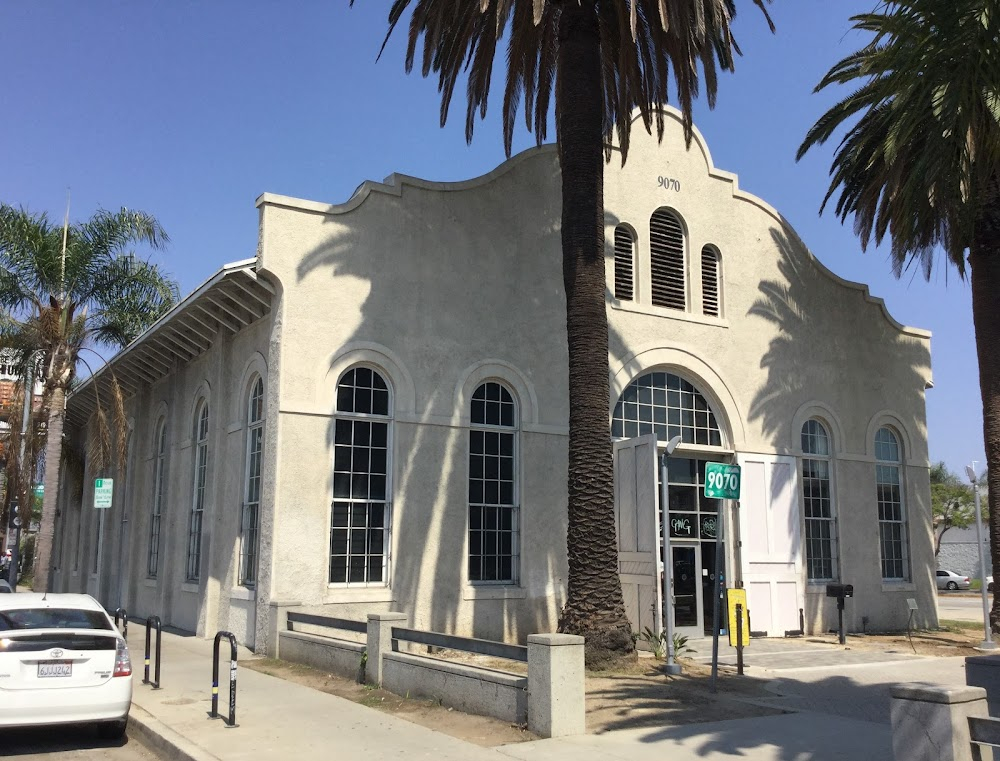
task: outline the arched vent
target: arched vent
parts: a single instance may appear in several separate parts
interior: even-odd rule
[[[634,238],[631,230],[626,225],[619,225],[615,228],[614,239],[615,269],[614,293],[617,300],[628,301],[633,300],[633,270]]]
[[[704,246],[701,253],[702,275],[703,312],[707,316],[720,317],[720,253],[712,246]]]
[[[684,235],[680,220],[672,212],[661,209],[652,214],[650,225],[650,249],[651,271],[652,305],[681,310],[686,310],[686,296],[684,258]]]

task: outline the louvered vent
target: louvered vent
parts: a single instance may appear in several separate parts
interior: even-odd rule
[[[719,262],[720,256],[717,250],[711,246],[705,246],[702,250],[701,258],[702,270],[703,311],[705,315],[717,317],[720,315],[720,289]]]
[[[614,241],[615,263],[615,297],[620,300],[627,301],[633,300],[633,254],[634,242],[631,230],[623,224],[615,228]]]
[[[650,248],[652,301],[653,305],[682,310],[686,309],[684,261],[684,234],[679,220],[671,211],[659,210],[652,215],[650,223]]]

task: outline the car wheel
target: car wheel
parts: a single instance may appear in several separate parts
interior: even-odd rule
[[[107,740],[121,740],[125,735],[127,724],[127,718],[118,721],[104,722],[97,725],[98,736],[102,739]]]
[[[956,591],[958,588],[957,584],[953,581],[949,581],[946,585],[946,589],[950,591]]]
[[[988,584],[987,591],[990,592],[994,592],[994,584],[995,583],[991,582]]]

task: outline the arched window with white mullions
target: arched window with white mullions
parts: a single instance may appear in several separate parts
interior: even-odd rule
[[[875,437],[876,477],[876,491],[878,511],[880,548],[880,559],[883,579],[887,581],[906,581],[909,577],[908,538],[906,528],[906,515],[901,474],[902,454],[897,435],[890,428],[884,427],[878,430]]]
[[[147,558],[147,577],[152,578],[157,578],[160,541],[160,525],[163,508],[165,504],[167,474],[166,469],[167,443],[167,433],[166,418],[160,418],[155,439],[156,445],[156,452],[153,469],[153,492],[151,502],[150,531]]]
[[[263,379],[258,375],[249,387],[246,411],[246,435],[244,497],[241,512],[239,552],[239,582],[241,586],[255,587],[258,576],[262,456],[263,452],[265,413]]]
[[[624,389],[612,415],[612,437],[629,439],[648,434],[655,433],[659,441],[666,442],[676,435],[681,435],[683,444],[722,446],[722,435],[716,417],[704,395],[692,384],[672,373],[659,371],[647,373],[637,378]]]
[[[334,427],[333,498],[331,513],[329,583],[350,586],[387,586],[390,539],[390,460],[389,453],[392,400],[389,386],[378,370],[359,365],[347,371],[338,382]]]
[[[469,581],[474,584],[517,584],[519,571],[519,522],[517,492],[517,443],[518,413],[514,398],[506,386],[496,381],[486,381],[475,390],[471,403],[469,461]]]
[[[803,454],[801,465],[803,501],[805,519],[807,576],[810,581],[829,581],[837,578],[837,535],[836,514],[831,485],[831,448],[829,435],[825,427],[819,420],[809,419],[803,426],[801,433],[801,446]]]
[[[193,494],[189,524],[186,581],[198,581],[200,577],[200,565],[202,532],[208,462],[208,439],[209,407],[207,401],[202,400],[196,413],[194,434],[195,442],[194,459]]]

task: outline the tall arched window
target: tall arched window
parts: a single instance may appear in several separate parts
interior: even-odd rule
[[[614,229],[614,256],[615,268],[614,291],[615,298],[622,301],[633,301],[634,281],[634,233],[627,225],[621,224]]]
[[[258,575],[259,520],[261,493],[261,477],[264,428],[264,389],[262,377],[258,376],[252,383],[247,399],[246,420],[246,447],[244,497],[241,514],[240,535],[239,583],[244,586],[255,587]]]
[[[702,291],[703,313],[708,316],[718,317],[721,313],[721,254],[714,246],[706,245],[701,251],[702,281]]]
[[[159,423],[155,440],[157,449],[154,464],[153,491],[151,503],[150,535],[149,540],[147,562],[147,575],[151,578],[156,578],[158,571],[158,564],[160,540],[160,524],[162,511],[165,503],[166,484],[167,476],[166,470],[167,438],[166,421],[164,417]]]
[[[518,582],[519,535],[517,497],[517,409],[510,391],[497,381],[488,381],[477,388],[472,397],[469,457],[469,581],[475,583],[499,583],[514,584]]]
[[[186,581],[197,581],[200,577],[200,558],[208,458],[208,439],[209,407],[207,402],[203,400],[200,404],[196,414],[194,436],[195,442],[192,504],[189,524]]]
[[[665,209],[658,209],[651,217],[650,228],[651,301],[653,305],[686,311],[685,243],[682,223],[675,213]]]
[[[880,544],[880,556],[883,579],[894,581],[906,580],[909,575],[905,508],[901,478],[901,449],[896,435],[890,428],[884,427],[879,429],[875,436],[876,480]]]
[[[837,535],[835,510],[831,489],[831,451],[829,435],[820,420],[811,419],[804,424],[801,432],[802,462],[802,481],[806,536],[807,577],[811,581],[827,581],[837,578],[837,553],[836,549]]]
[[[329,582],[333,584],[362,585],[384,585],[388,583],[388,561],[390,514],[389,483],[389,437],[391,398],[387,383],[378,372],[368,367],[355,367],[345,373],[337,387],[333,476],[333,500],[331,514]]]
[[[714,446],[722,446],[721,432],[715,416],[707,401],[700,391],[687,381],[674,374],[665,372],[651,372],[637,378],[624,390],[615,408],[612,420],[612,436],[616,438],[632,438],[654,432],[660,442],[666,442],[675,435],[681,435],[683,443]]]

